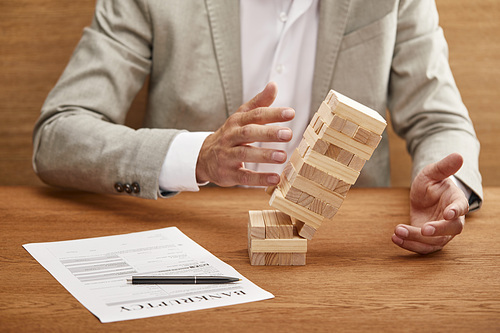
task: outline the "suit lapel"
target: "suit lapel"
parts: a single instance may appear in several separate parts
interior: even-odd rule
[[[337,56],[346,25],[347,21],[350,0],[340,0],[336,1],[324,0],[320,0],[320,6],[319,10],[320,14],[318,30],[318,34],[316,52],[316,59],[313,83],[311,106],[311,116],[315,112],[329,91],[332,79]]]
[[[212,38],[216,57],[224,91],[226,104],[226,112],[228,116],[236,111],[242,102],[242,80],[241,57],[240,34],[240,24],[239,1],[233,0],[205,0],[212,34]]]

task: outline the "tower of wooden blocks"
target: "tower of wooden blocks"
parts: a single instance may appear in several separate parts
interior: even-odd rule
[[[369,159],[381,140],[381,136],[387,124],[383,117],[373,110],[349,98],[331,90],[327,97],[313,117],[303,136],[298,148],[293,153],[282,174],[278,186],[267,189],[271,196],[270,203],[272,207],[289,216],[290,222],[300,237],[311,240],[316,230],[320,227],[324,220],[333,218],[342,204],[350,188],[356,181],[365,163]],[[249,228],[254,225],[258,214],[254,211],[249,217]],[[256,253],[249,248],[252,264],[262,264],[262,260],[253,259]],[[253,243],[255,235],[249,230],[249,243]],[[267,253],[281,253],[276,249],[266,248]],[[277,261],[267,260],[264,265],[273,265]],[[269,238],[266,232],[264,239]]]
[[[248,240],[248,247],[250,259],[252,265],[305,265],[306,254],[307,250],[307,240],[298,235],[296,227],[289,216],[279,211],[273,210],[266,210],[264,211],[249,211]]]

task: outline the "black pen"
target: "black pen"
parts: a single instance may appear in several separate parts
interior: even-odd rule
[[[242,279],[232,277],[222,276],[132,276],[132,278],[128,279],[127,278],[127,282],[133,284],[222,284],[236,282]]]

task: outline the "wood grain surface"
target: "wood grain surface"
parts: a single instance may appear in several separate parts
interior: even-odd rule
[[[322,225],[308,245],[307,265],[298,267],[262,267],[250,265],[247,250],[247,215],[249,210],[269,209],[268,195],[262,190],[205,188],[198,193],[184,193],[167,200],[150,201],[121,196],[101,195],[43,187],[4,187],[0,188],[0,332],[82,332],[95,331],[118,332],[158,331],[191,332],[375,331],[394,332],[408,331],[429,332],[498,332],[500,328],[500,245],[499,241],[500,188],[485,188],[486,200],[482,209],[468,217],[465,230],[442,251],[425,257],[404,251],[392,244],[390,238],[396,224],[408,222],[408,191],[404,189],[352,189],[339,212],[332,221]],[[262,288],[274,294],[274,299],[220,308],[107,324],[102,324],[21,247],[25,243],[57,241],[105,236],[163,228],[175,225],[188,236]]]

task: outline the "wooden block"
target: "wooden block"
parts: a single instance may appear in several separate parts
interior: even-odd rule
[[[304,192],[305,196],[309,196],[313,198],[309,201],[309,205],[315,200],[313,199],[318,199],[331,205],[335,207],[339,207],[342,203],[344,198],[338,194],[329,190],[317,183],[309,180],[297,174],[295,178],[293,183],[294,187],[303,192]],[[318,214],[322,215],[321,213]]]
[[[315,198],[308,208],[312,211],[318,214],[323,215],[323,211],[326,206],[326,203],[317,198]]]
[[[308,126],[304,134],[304,139],[309,146],[313,146],[317,140],[321,139],[336,147],[349,151],[354,154],[366,160],[370,158],[375,148],[370,147],[355,140],[345,135],[323,125],[324,132],[319,133],[319,135],[314,132],[313,129]],[[311,152],[308,149],[303,157],[305,157]],[[331,156],[335,156],[333,152],[326,152]]]
[[[354,155],[348,166],[353,169],[357,171],[361,171],[366,161],[365,160],[358,157],[359,156]]]
[[[318,169],[318,171],[323,173],[325,176],[321,178],[323,180],[319,184],[330,190],[333,191],[337,185],[340,180],[331,175],[328,174]]]
[[[354,156],[354,154],[346,150],[342,149],[339,154],[337,158],[337,160],[338,162],[347,166],[348,166]]]
[[[298,204],[306,208],[307,209],[314,199],[314,196],[311,195],[302,191],[302,194],[297,202],[297,204]]]
[[[265,190],[267,194],[272,195],[272,193],[276,187],[276,185],[272,186],[268,186]]]
[[[306,264],[306,253],[253,253],[250,257],[251,265],[270,266],[302,266]]]
[[[262,252],[265,253],[307,253],[307,240],[299,236],[295,236],[291,239],[251,239],[251,249],[252,253]]]
[[[315,114],[319,116],[327,126],[331,127],[335,126],[335,128],[339,131],[341,130],[344,125],[345,121],[344,119],[340,118],[333,113],[331,108],[325,103],[323,102]]]
[[[291,219],[288,215],[284,213],[279,211],[275,211],[276,216],[277,218],[277,222],[279,229],[279,238],[282,239],[292,239],[293,237],[293,229],[294,227]]]
[[[311,241],[316,231],[316,229],[307,224],[302,221],[295,219],[294,218],[294,222],[298,235]]]
[[[289,163],[295,166],[296,170],[298,164],[302,163],[303,159],[303,157],[298,149],[295,149],[290,158]],[[301,141],[304,141],[307,146],[307,142],[304,140]]]
[[[260,239],[264,239],[266,238],[266,234],[264,218],[263,213],[262,211],[249,211],[249,234],[251,238]]]
[[[298,147],[297,150],[299,154],[299,155],[303,157],[307,152],[309,150],[309,146],[305,140],[303,138],[300,142]]]
[[[377,147],[381,139],[381,135],[376,134],[361,127],[359,127],[356,133],[353,138],[357,141],[366,145],[370,147],[375,148]]]
[[[293,264],[292,257],[293,254],[291,253],[279,253],[278,256],[278,264],[281,266],[289,266]]]
[[[298,170],[298,174],[304,177],[313,181],[319,180],[321,179],[315,179],[318,177],[319,171],[318,169],[306,163],[302,163],[302,166],[297,169]]]
[[[327,204],[323,210],[323,214],[322,214],[325,218],[330,219],[334,217],[338,211],[338,209],[341,207],[334,207],[331,205]]]
[[[344,181],[350,184],[354,184],[357,179],[359,175],[359,171],[352,169],[347,166],[318,153],[314,151],[310,151],[305,160],[311,165],[329,174],[334,175],[339,179]]]
[[[314,126],[312,126],[315,132],[318,133],[322,130],[321,129],[324,124],[321,120],[320,122],[319,119],[319,115],[315,114],[317,116],[318,120],[318,121],[316,121]]]
[[[343,118],[351,121],[379,135],[382,134],[387,124],[384,118],[377,112],[360,103],[349,98],[339,93],[334,91],[328,102],[326,104],[331,108],[332,112]]]
[[[360,157],[366,160],[370,158],[374,150],[374,148],[354,140],[354,139],[332,129],[325,126],[321,128],[325,130],[318,135],[318,136],[322,138],[323,140],[328,142],[343,149],[347,150]]]
[[[250,251],[249,253],[250,261],[251,265],[265,265],[265,253],[254,253]]]
[[[352,138],[356,133],[359,127],[356,123],[352,122],[353,121],[346,120],[341,132],[342,133]]]
[[[334,91],[332,90],[330,90],[327,95],[324,101],[324,103],[329,104],[331,100],[334,95]],[[336,103],[337,101],[336,97],[332,103]],[[337,105],[332,105],[332,107],[334,107]]]
[[[290,181],[286,179],[284,175],[282,173],[281,178],[281,180],[279,185],[278,188],[283,194],[286,199],[294,203],[298,202],[303,193],[299,190],[294,187],[291,186]],[[292,172],[296,171],[292,167]],[[293,178],[293,175],[289,176]]]
[[[337,185],[334,191],[344,197],[345,197],[351,186],[352,185],[341,180]]]
[[[306,265],[306,253],[292,253],[292,265],[295,266],[301,266]]]
[[[316,112],[311,119],[310,123],[308,124],[312,125],[310,126],[314,128],[318,119],[319,119],[319,116]]]
[[[277,215],[275,210],[264,210],[263,212],[262,210],[263,217],[265,224],[265,239],[278,239],[280,238],[279,233],[279,227]]]
[[[333,119],[330,122],[329,127],[336,131],[341,132],[344,127],[346,120],[342,118],[337,115],[334,115]],[[326,118],[325,121],[327,120]]]
[[[309,210],[297,204],[287,200],[283,196],[283,195],[279,189],[276,189],[272,195],[269,203],[272,207],[281,211],[297,219],[305,222],[312,227],[316,229],[320,227],[324,217]]]
[[[359,127],[357,131],[353,137],[353,139],[365,145],[371,132],[361,127]]]
[[[312,133],[316,133],[314,128],[313,127],[313,131],[307,131],[307,129],[304,133],[304,138],[305,142],[309,145],[310,149],[312,149],[324,155],[328,148],[329,144],[328,142],[322,140],[317,136]],[[323,123],[320,121],[318,121],[318,123]],[[307,127],[310,128],[312,127]]]
[[[289,180],[290,178],[291,173],[293,170],[291,162],[289,161],[286,165],[282,173],[286,178],[287,179]]]
[[[378,134],[372,133],[370,131],[370,135],[366,143],[366,145],[375,149],[381,141],[382,137],[381,135],[376,135]]]
[[[297,159],[291,160],[293,167],[298,173],[300,175],[319,184],[332,191],[334,190],[336,186],[339,181],[339,179],[305,162],[304,159],[300,157]]]
[[[294,187],[290,187],[290,189],[286,192],[285,196],[286,199],[294,203],[299,203],[299,201],[302,201],[303,192]]]
[[[341,148],[332,144],[329,144],[328,148],[324,155],[335,160],[337,160],[337,159],[340,154],[342,150]]]
[[[329,143],[325,141],[320,139],[315,142],[314,146],[311,147],[313,150],[321,154],[325,154],[330,145]]]
[[[279,254],[277,253],[265,253],[265,265],[268,266],[279,265]]]

